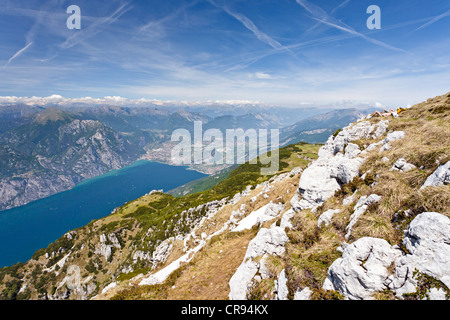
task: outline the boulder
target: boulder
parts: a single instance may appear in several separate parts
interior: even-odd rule
[[[280,273],[278,277],[277,284],[277,300],[288,300],[288,293],[287,280],[285,270],[284,268]]]
[[[242,231],[246,229],[251,229],[254,225],[261,224],[265,222],[273,219],[279,215],[284,209],[283,204],[276,204],[271,201],[268,204],[252,212],[246,217],[240,221],[236,227],[231,231],[235,232]]]
[[[343,251],[342,257],[333,262],[328,271],[327,277],[322,288],[328,290],[337,290],[343,294],[346,299],[353,300],[370,300],[375,292],[382,291],[387,288],[386,281],[389,276],[388,268],[395,259],[401,255],[401,251],[390,245],[386,240],[368,237],[360,239],[345,247]]]
[[[345,151],[344,156],[347,158],[353,158],[357,156],[361,153],[361,151],[358,145],[351,143],[347,143],[349,144],[345,147]]]
[[[404,158],[399,158],[394,164],[390,170],[391,171],[395,171],[406,172],[412,170],[416,168],[416,166],[407,162]]]
[[[396,140],[403,139],[405,135],[405,132],[403,131],[393,131],[395,132],[388,133],[387,137],[382,141],[382,147],[380,148],[380,152],[382,152],[390,149],[391,148],[389,143]]]
[[[339,189],[341,185],[351,182],[359,173],[359,169],[364,160],[359,156],[367,153],[369,148],[373,149],[382,144],[387,146],[389,142],[404,137],[404,131],[398,131],[389,133],[385,139],[376,143],[361,151],[358,145],[350,142],[362,139],[374,139],[379,137],[385,133],[388,125],[388,121],[381,121],[374,125],[367,121],[360,121],[345,128],[335,136],[330,136],[324,146],[320,148],[318,154],[319,158],[308,166],[304,171],[300,179],[298,191],[299,195],[295,195],[291,202],[292,207],[297,211],[308,209],[314,209],[321,205]]]
[[[318,223],[317,225],[319,228],[323,225],[321,224],[325,224],[325,226],[328,226],[331,222],[332,217],[337,213],[341,212],[340,211],[339,209],[334,209],[336,210],[330,209],[321,214],[319,218],[318,219]]]
[[[311,289],[308,287],[306,287],[300,291],[297,291],[294,295],[294,299],[292,300],[310,300],[310,297],[312,293]]]
[[[352,195],[348,196],[347,197],[343,199],[342,204],[344,206],[346,206],[350,204],[355,200],[355,195],[356,197],[357,190],[355,190],[355,191]]]
[[[318,153],[319,157],[331,157],[335,155],[340,152],[344,151],[350,144],[350,142],[362,139],[367,139],[371,138],[375,139],[379,137],[384,134],[387,129],[388,125],[388,120],[382,121],[374,125],[367,121],[362,121],[354,123],[346,127],[340,132],[335,136],[330,136],[325,145],[320,149]],[[350,156],[351,152],[360,153],[356,151],[355,145],[352,144],[348,153],[349,157],[354,156],[357,154],[353,154]]]
[[[409,253],[399,258],[395,261],[395,272],[391,279],[392,281],[389,286],[391,290],[395,291],[397,296],[401,298],[404,293],[408,293],[415,292],[417,283],[413,276],[415,270],[428,275],[440,281],[450,288],[450,219],[444,215],[434,212],[425,212],[417,216],[411,223],[405,235],[403,243]]]
[[[340,189],[341,185],[349,182],[359,175],[359,168],[364,160],[358,157],[351,159],[345,158],[341,153],[331,158],[318,159],[305,169],[300,179],[298,188],[299,192],[302,196],[302,199],[294,206],[301,210],[306,209],[311,209],[319,206],[329,198],[334,195],[335,191]]]
[[[440,166],[428,177],[423,185],[420,189],[422,189],[428,186],[441,186],[450,184],[450,161],[449,161],[445,164]]]
[[[290,208],[292,209],[287,210],[283,215],[280,222],[280,226],[283,230],[286,228],[291,228],[293,227],[291,221],[291,220],[294,216],[297,213],[293,210],[295,209]]]
[[[283,229],[275,226],[269,229],[265,228],[260,229],[255,238],[250,241],[243,261],[229,281],[230,290],[229,299],[232,300],[245,300],[247,296],[247,289],[251,284],[252,280],[257,273],[261,265],[253,259],[266,255],[280,255],[284,253],[285,249],[284,245],[289,239]]]

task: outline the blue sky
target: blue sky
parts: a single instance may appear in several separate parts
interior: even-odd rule
[[[47,96],[56,94],[71,98],[86,97],[120,96],[132,99],[144,98],[148,99],[198,101],[209,100],[248,100],[289,105],[305,102],[328,103],[335,101],[350,100],[405,105],[450,92],[450,0],[255,0],[110,0],[106,1],[50,0],[0,0],[0,96]],[[78,5],[81,10],[81,30],[68,30],[66,8],[71,5]],[[374,4],[381,8],[381,30],[369,30],[365,24],[370,15],[366,13],[367,7]]]

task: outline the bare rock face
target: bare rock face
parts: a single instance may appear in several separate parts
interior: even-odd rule
[[[345,247],[342,257],[333,262],[328,271],[328,275],[323,287],[326,290],[339,290],[346,298],[351,300],[372,299],[372,294],[378,291],[381,291],[387,288],[386,281],[389,276],[388,268],[397,256],[401,256],[401,250],[392,247],[386,240],[368,237],[364,237]]]
[[[386,132],[388,125],[388,120],[382,121],[374,125],[367,121],[361,121],[344,128],[344,129],[335,136],[331,136],[327,141],[325,145],[319,150],[319,157],[331,157],[335,155],[340,152],[344,151],[351,141],[356,141],[356,140],[373,138],[374,139],[378,138]],[[354,146],[350,146],[352,151],[355,149]]]
[[[340,212],[340,210],[338,209],[332,210],[334,209],[330,209],[321,214],[321,216],[319,217],[317,226],[320,228],[323,225],[327,226],[331,223],[332,217],[336,214]]]
[[[350,244],[344,244],[342,257],[333,262],[328,271],[327,279],[322,287],[326,290],[337,290],[350,300],[371,299],[374,293],[388,289],[394,292],[398,298],[403,298],[403,294],[416,292],[417,288],[417,282],[414,275],[415,271],[421,272],[438,280],[450,288],[450,218],[435,212],[425,212],[417,216],[411,223],[405,234],[403,243],[409,253],[406,254],[396,246],[391,246],[386,240],[368,237],[362,238]],[[435,287],[428,293],[432,299],[445,299],[445,295]],[[393,274],[388,271],[394,267]]]
[[[318,152],[319,158],[308,167],[304,171],[300,179],[297,198],[302,199],[294,199],[290,202],[295,210],[313,209],[319,206],[334,194],[342,185],[352,181],[355,177],[359,175],[359,168],[365,160],[358,155],[365,153],[357,145],[350,142],[361,139],[378,138],[386,132],[389,121],[381,121],[374,125],[367,121],[360,121],[345,128],[335,136],[331,136],[323,147]],[[389,134],[386,143],[397,138],[399,133]]]
[[[284,253],[285,249],[284,245],[289,239],[284,230],[280,227],[273,226],[269,229],[265,228],[261,229],[253,240],[251,240],[247,249],[246,254],[242,263],[231,278],[229,282],[230,288],[230,292],[229,296],[230,300],[245,300],[247,296],[247,290],[252,280],[260,268],[260,263],[255,261],[254,258],[261,257],[265,255],[280,255]]]
[[[358,157],[352,159],[345,157],[340,153],[330,158],[320,158],[314,162],[307,168],[304,171],[300,179],[298,190],[302,197],[302,198],[294,207],[301,210],[314,208],[319,206],[330,197],[334,195],[335,191],[339,190],[342,185],[349,182],[359,174],[359,168],[364,160]]]
[[[441,186],[450,184],[450,161],[449,161],[445,164],[440,166],[427,178],[425,182],[421,188],[422,189],[428,186]]]
[[[246,229],[251,229],[255,225],[263,223],[272,219],[279,215],[284,209],[283,203],[278,204],[271,201],[266,205],[256,210],[251,213],[246,217],[240,221],[236,227],[231,231],[235,232],[242,231]]]
[[[426,212],[417,216],[411,223],[406,233],[403,243],[406,247],[409,253],[399,258],[395,262],[395,270],[390,287],[399,298],[405,293],[416,292],[416,281],[413,276],[415,270],[439,280],[450,288],[450,219],[444,215],[434,212]]]

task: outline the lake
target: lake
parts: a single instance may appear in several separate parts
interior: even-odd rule
[[[12,265],[18,262],[25,262],[30,259],[36,250],[46,247],[68,231],[84,226],[93,220],[108,216],[113,209],[122,205],[127,202],[138,198],[154,189],[168,191],[193,180],[204,177],[207,175],[179,166],[173,166],[144,160],[140,160],[131,165],[82,182],[72,189],[33,202],[23,206],[0,212],[0,267]]]

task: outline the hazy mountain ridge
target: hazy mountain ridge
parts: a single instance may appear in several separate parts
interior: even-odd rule
[[[181,108],[163,108],[156,106],[137,106],[97,105],[91,106],[84,104],[78,105],[56,106],[51,104],[44,106],[12,105],[0,106],[0,123],[4,124],[0,133],[0,160],[3,165],[0,171],[2,196],[0,203],[0,210],[11,208],[69,189],[84,180],[127,165],[141,157],[170,164],[171,134],[176,129],[185,128],[193,134],[194,122],[201,121],[204,130],[214,128],[223,131],[236,128],[251,129],[266,129],[277,128],[287,120],[280,120],[279,115],[289,111],[288,118],[292,121],[325,111],[326,110],[304,109],[297,110],[286,108],[272,109],[258,105],[240,105],[234,112],[231,105],[225,105],[223,109],[197,106],[188,110]],[[324,142],[330,130],[346,121],[350,122],[354,117],[348,117],[336,124],[325,115],[322,118],[316,114],[309,122],[305,120],[280,132],[288,132],[291,136],[281,143],[304,141]],[[315,122],[316,127],[325,128],[320,135],[295,136],[295,130],[303,130],[302,125],[312,126]],[[196,166],[192,169],[213,173],[227,166],[207,167]],[[201,113],[207,109],[211,115]]]

